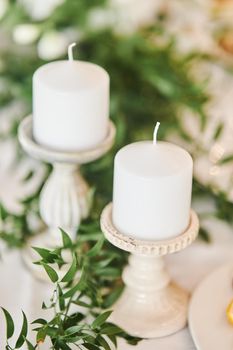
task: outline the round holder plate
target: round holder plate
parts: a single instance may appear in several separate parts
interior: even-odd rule
[[[114,125],[112,121],[109,121],[109,126],[108,133],[105,139],[99,144],[94,148],[89,150],[69,152],[59,151],[54,150],[39,144],[33,139],[32,130],[32,117],[28,116],[21,122],[19,127],[18,134],[19,141],[23,149],[30,155],[34,158],[50,163],[62,163],[79,164],[83,164],[88,163],[95,160],[99,158],[107,152],[112,146],[114,142],[116,130]]]
[[[123,234],[117,230],[112,221],[112,203],[109,203],[104,209],[101,216],[101,227],[104,234],[108,241],[117,247],[121,249],[132,253],[158,257],[161,256],[174,253],[186,248],[189,245],[196,239],[198,233],[199,227],[199,221],[196,213],[192,209],[190,212],[190,222],[188,227],[185,232],[173,238],[165,240],[149,241],[151,240],[140,240]]]

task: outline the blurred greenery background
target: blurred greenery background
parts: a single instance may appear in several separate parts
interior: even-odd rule
[[[202,48],[201,41],[193,28],[194,37],[187,36],[188,49],[181,48],[180,42],[184,34],[192,33],[188,23],[178,34],[171,24],[174,8],[169,8],[168,2],[150,0],[134,2],[130,0],[121,1],[117,0],[33,0],[1,0],[0,10],[1,18],[0,41],[0,106],[3,123],[0,122],[0,133],[2,141],[9,139],[16,145],[15,162],[20,162],[23,156],[17,146],[17,128],[20,121],[27,114],[31,112],[32,86],[32,75],[37,68],[47,62],[67,58],[67,47],[70,42],[77,41],[76,59],[92,61],[102,66],[109,72],[111,79],[111,107],[110,114],[117,127],[117,139],[113,150],[102,159],[83,168],[86,177],[95,189],[95,202],[92,217],[97,219],[103,205],[111,199],[112,189],[112,176],[113,156],[119,147],[136,140],[151,139],[154,126],[157,121],[161,122],[159,139],[173,139],[188,149],[195,158],[207,152],[212,145],[221,135],[224,129],[223,120],[218,121],[213,129],[211,143],[204,147],[202,143],[211,116],[206,107],[212,97],[208,84],[209,78],[207,74],[200,78],[195,72],[196,67],[205,62],[219,61],[214,49]],[[20,200],[22,205],[21,213],[14,213],[2,202],[2,220],[8,224],[2,226],[1,236],[11,245],[21,244],[27,236],[35,231],[29,227],[27,215],[33,210],[37,212],[38,186],[31,195]],[[228,197],[229,192],[199,179],[195,175],[194,196],[209,196],[215,203],[215,214],[231,221],[232,204]],[[199,124],[199,140],[190,134],[184,126],[184,117],[192,130],[192,122]],[[230,167],[232,183],[232,153],[223,154],[221,163]],[[209,13],[209,23],[213,22],[214,8]],[[194,14],[192,8],[185,9],[183,0],[184,10]],[[194,26],[200,26],[199,21],[193,21]],[[194,116],[194,120],[189,121],[188,116]],[[32,175],[28,174],[26,181]]]

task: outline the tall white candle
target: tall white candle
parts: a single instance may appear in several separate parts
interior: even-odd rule
[[[157,142],[157,132],[159,124],[157,124],[154,134],[154,141],[145,141],[133,143],[122,148],[116,155],[114,165],[113,209],[112,218],[114,224],[118,230],[126,235],[140,239],[151,240],[160,240],[170,238],[179,235],[188,227],[190,216],[193,162],[191,157],[187,151],[173,144],[165,142]]]
[[[36,141],[44,146],[58,150],[65,151],[74,151],[85,150],[93,148],[103,141],[107,134],[109,113],[109,75],[104,69],[97,65],[91,63],[80,61],[74,61],[72,52],[73,44],[68,49],[69,60],[52,62],[42,66],[34,73],[33,80],[33,135]]]

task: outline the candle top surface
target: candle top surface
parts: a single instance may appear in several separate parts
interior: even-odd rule
[[[57,61],[46,64],[38,68],[34,74],[33,79],[34,81],[38,81],[42,84],[47,88],[53,89],[59,91],[65,92],[78,91],[82,91],[97,88],[103,84],[109,84],[109,76],[107,72],[101,67],[95,64],[87,62],[81,61],[71,61],[65,60],[63,61]]]
[[[114,160],[123,167],[124,171],[140,177],[146,177],[151,178],[158,177],[171,176],[175,174],[181,173],[188,168],[192,169],[193,163],[192,158],[188,152],[180,147],[171,143],[158,141],[155,145],[152,141],[140,141],[128,145],[119,150]]]

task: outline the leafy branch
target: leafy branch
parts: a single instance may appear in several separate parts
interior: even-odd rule
[[[42,303],[42,309],[53,309],[53,317],[49,321],[43,318],[37,319],[31,323],[37,327],[33,329],[36,333],[36,344],[33,346],[27,338],[28,326],[28,322],[24,313],[22,330],[13,348],[9,344],[9,340],[12,336],[14,332],[14,323],[9,313],[4,308],[3,311],[6,319],[7,329],[7,350],[14,350],[19,348],[26,342],[29,350],[35,349],[47,339],[50,341],[51,349],[59,350],[62,349],[68,350],[72,344],[77,346],[80,349],[86,349],[95,350],[99,349],[110,350],[110,343],[117,347],[117,337],[123,337],[131,344],[136,344],[140,339],[128,335],[119,327],[108,321],[111,314],[110,308],[119,296],[122,290],[121,271],[123,259],[119,259],[119,253],[112,249],[106,248],[104,240],[99,231],[88,240],[88,235],[81,235],[79,240],[73,243],[67,233],[61,230],[62,240],[62,246],[52,250],[36,247],[35,250],[39,255],[41,259],[35,263],[42,266],[47,274],[50,280],[54,285],[54,290],[49,304]],[[65,267],[65,272],[62,274],[62,267]],[[67,255],[67,252],[72,253]]]

